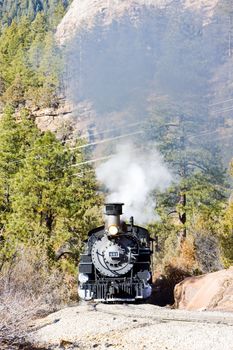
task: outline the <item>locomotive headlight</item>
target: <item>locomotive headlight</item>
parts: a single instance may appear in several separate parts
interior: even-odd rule
[[[116,235],[119,231],[117,226],[113,225],[111,225],[110,227],[109,225],[108,231],[110,235]]]
[[[87,275],[83,273],[79,273],[78,279],[80,283],[86,283],[89,279],[88,275]]]

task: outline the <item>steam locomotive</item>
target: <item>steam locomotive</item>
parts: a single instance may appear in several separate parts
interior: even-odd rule
[[[129,224],[121,220],[122,209],[123,203],[109,203],[105,205],[106,222],[105,225],[91,230],[88,234],[88,238],[85,242],[84,252],[81,256],[79,267],[79,286],[78,290],[80,298],[86,300],[92,300],[104,302],[127,301],[133,301],[147,299],[151,294],[151,258],[153,251],[153,241],[150,237],[148,230],[142,227],[134,225],[134,220],[131,216]]]

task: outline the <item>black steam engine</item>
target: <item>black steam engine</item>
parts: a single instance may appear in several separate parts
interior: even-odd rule
[[[85,243],[85,252],[81,256],[79,267],[79,295],[81,299],[88,300],[93,299],[97,301],[133,301],[148,298],[151,294],[151,258],[153,242],[149,235],[148,231],[144,228],[134,225],[133,217],[130,218],[130,223],[128,224],[120,220],[120,216],[122,213],[122,203],[115,203],[111,204],[106,204],[106,224],[90,231],[88,235],[88,239]]]

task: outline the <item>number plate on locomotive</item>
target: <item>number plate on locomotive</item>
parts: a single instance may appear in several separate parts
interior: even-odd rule
[[[113,257],[118,258],[119,256],[119,252],[109,252],[109,257]]]

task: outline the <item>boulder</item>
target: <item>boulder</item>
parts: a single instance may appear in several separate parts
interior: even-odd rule
[[[194,310],[210,310],[233,311],[233,266],[231,268],[199,276],[191,277],[187,278],[183,281],[176,285],[174,291],[175,307],[179,309]]]

